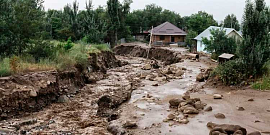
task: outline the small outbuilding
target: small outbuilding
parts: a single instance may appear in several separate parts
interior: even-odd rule
[[[235,55],[231,54],[223,53],[225,54],[220,55],[218,59],[219,63],[221,64],[234,59]]]

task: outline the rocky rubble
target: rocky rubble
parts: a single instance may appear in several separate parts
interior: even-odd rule
[[[174,121],[179,123],[181,124],[185,124],[189,123],[189,122],[188,118],[193,115],[196,115],[205,108],[206,104],[202,103],[200,99],[198,98],[192,98],[188,95],[186,95],[181,98],[183,99],[179,98],[171,99],[169,102],[171,108],[176,108],[177,110],[175,113],[168,115],[167,119],[164,120],[164,122],[170,121]]]
[[[213,70],[213,68],[210,68],[206,69],[201,69],[201,73],[196,77],[196,81],[200,82],[204,82],[205,81],[209,78],[211,73]]]

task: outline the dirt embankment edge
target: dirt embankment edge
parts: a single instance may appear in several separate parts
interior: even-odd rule
[[[155,47],[153,48],[145,47],[137,45],[119,45],[114,48],[114,52],[118,55],[122,55],[123,56],[128,55],[134,57],[139,57],[152,59],[161,60],[166,65],[168,65],[176,63],[181,62],[182,58],[182,56],[180,52],[174,52],[174,51],[162,48]]]
[[[82,87],[89,83],[94,83],[99,80],[103,79],[107,69],[121,66],[122,65],[121,61],[117,60],[113,52],[104,52],[97,54],[89,54],[89,64],[86,69],[82,70],[78,67],[70,70],[71,71],[58,72],[60,71],[47,71],[30,73],[22,75],[16,75],[8,77],[0,78],[0,120],[3,120],[27,114],[27,113],[36,112],[51,104],[51,103],[62,102],[69,97],[74,95],[79,92]]]

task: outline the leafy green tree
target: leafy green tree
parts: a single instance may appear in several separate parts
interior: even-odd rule
[[[270,27],[269,9],[266,5],[264,0],[255,0],[255,3],[253,3],[249,0],[246,3],[245,11],[243,19],[243,36],[244,40],[240,47],[239,52],[239,53],[245,64],[245,68],[249,75],[255,76],[256,75],[261,74],[263,65],[270,57],[270,36],[269,31]]]
[[[124,35],[126,35],[126,31],[122,31],[130,28],[125,25],[125,23],[126,17],[130,10],[130,5],[132,2],[132,0],[124,0],[123,4],[122,4],[117,0],[108,0],[107,5],[107,10],[109,18],[109,22],[108,26],[110,31],[109,32],[109,33],[111,40],[110,39],[111,43],[112,47],[113,47],[117,44],[119,32],[124,33]]]
[[[223,27],[228,28],[233,28],[238,31],[240,30],[240,25],[235,15],[233,14],[229,15],[228,14],[225,18],[223,23],[222,24]]]
[[[186,37],[185,41],[187,45],[193,45],[194,43],[193,44],[193,39],[198,35],[197,32],[190,30],[192,31],[188,31],[188,33]]]
[[[117,44],[118,38],[118,30],[120,27],[120,23],[119,12],[120,4],[118,0],[108,0],[107,4],[107,8],[110,21],[109,20],[109,25],[111,32],[111,45],[114,46]]]
[[[225,31],[217,29],[218,30],[213,30],[215,29],[211,30],[211,35],[213,35],[209,38],[211,39],[203,38],[202,41],[205,45],[205,50],[210,53],[212,53],[212,57],[215,59],[217,59],[218,56],[224,53],[235,54],[237,48],[237,44],[235,39],[233,38],[228,37],[225,32]]]
[[[1,10],[3,10],[0,15],[1,21],[0,19],[1,24],[0,37],[1,38],[0,45],[1,51],[0,49],[0,54],[4,55],[21,54],[27,47],[29,45],[30,39],[37,39],[41,38],[42,33],[45,31],[44,18],[45,14],[43,6],[43,0],[22,0],[18,1],[8,0],[0,1],[1,5]]]
[[[95,10],[93,9],[92,2],[91,0],[88,1],[90,2],[86,3],[86,10],[79,13],[78,16],[79,23],[81,27],[82,35],[86,41],[86,42],[91,43],[101,43],[103,42],[105,37],[107,34],[107,29],[106,16],[105,18],[106,13],[104,9],[101,7],[99,7]]]
[[[127,15],[126,24],[129,26],[132,33],[137,33],[150,30],[152,26],[157,26],[167,21],[181,28],[183,21],[183,20],[179,14],[169,10],[165,10],[161,7],[154,4],[149,4],[151,5],[146,5],[146,7],[142,10],[136,10],[132,12]]]
[[[213,15],[211,15],[205,12],[201,11],[200,11],[196,14],[192,14],[188,20],[187,24],[188,30],[197,31],[195,32],[200,33],[202,32],[210,26],[216,26],[218,25],[217,21],[214,20]]]

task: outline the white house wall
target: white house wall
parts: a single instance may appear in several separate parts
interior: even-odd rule
[[[206,46],[202,43],[203,42],[198,40],[197,43],[197,51],[200,52],[207,52],[203,50],[206,48],[204,47]]]

